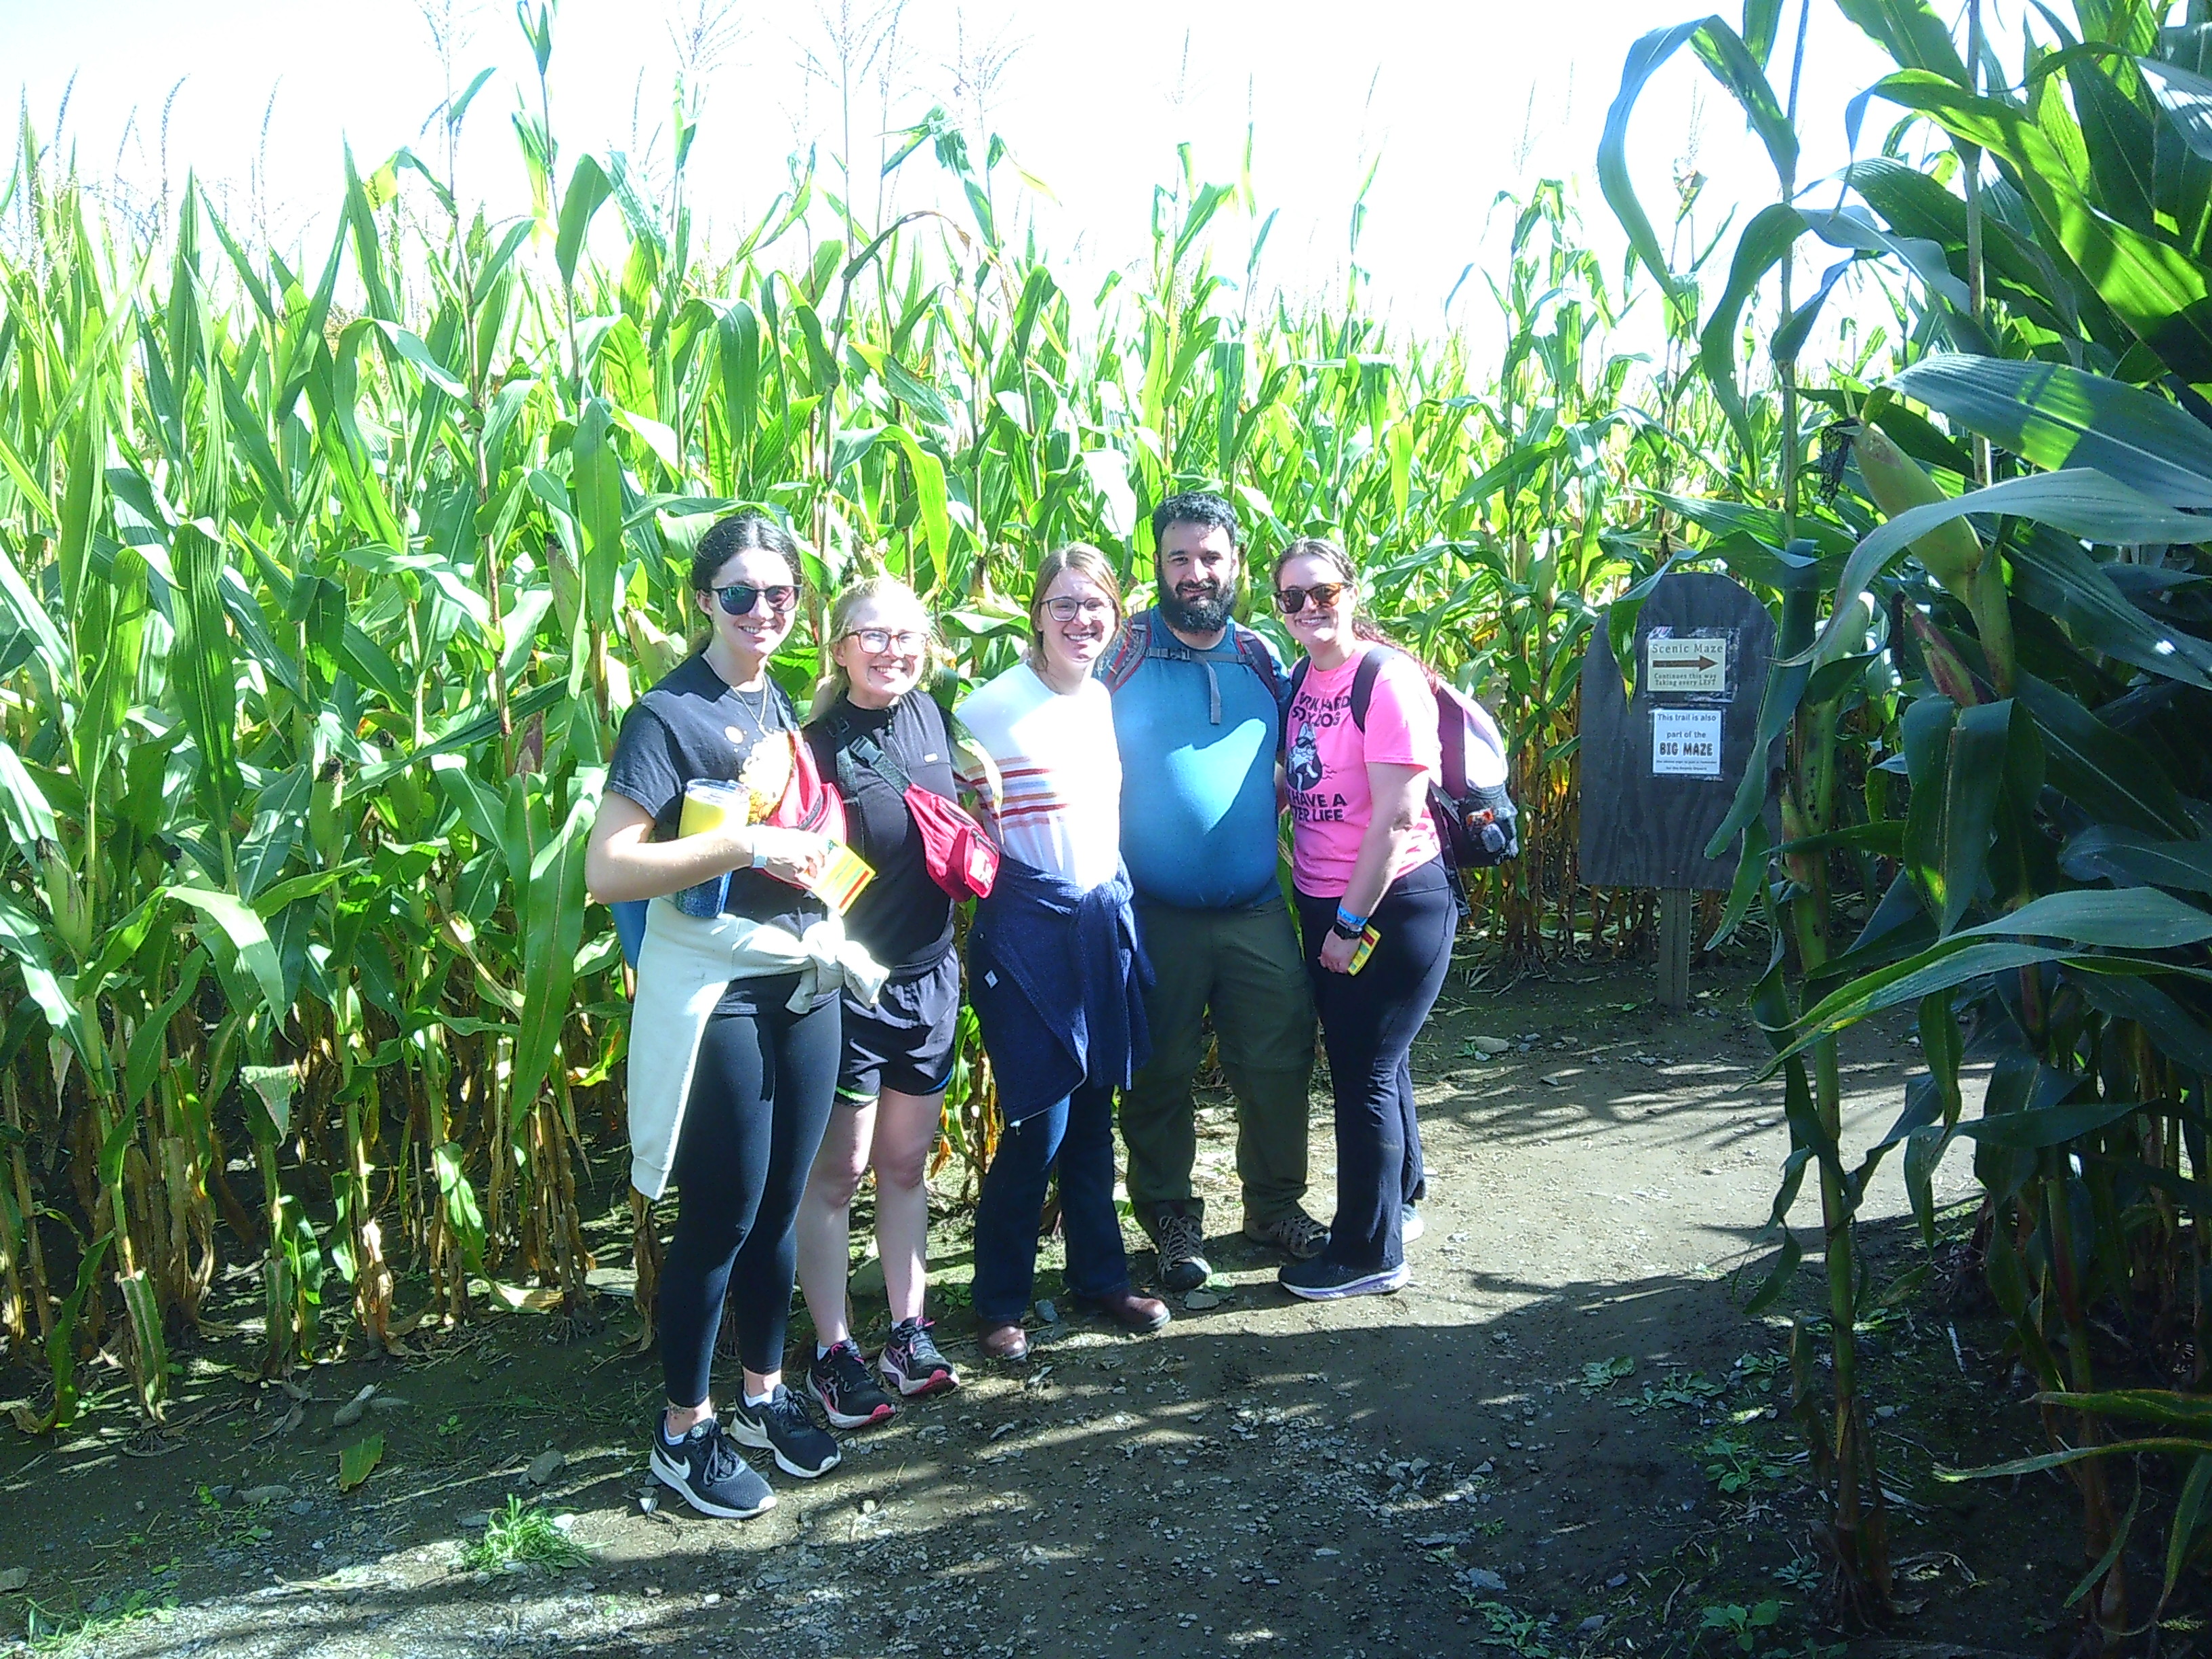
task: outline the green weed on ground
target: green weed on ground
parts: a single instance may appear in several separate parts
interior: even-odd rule
[[[590,1553],[573,1540],[563,1522],[570,1517],[555,1517],[536,1505],[525,1505],[518,1497],[509,1496],[506,1510],[493,1512],[483,1538],[464,1548],[461,1565],[471,1570],[501,1571],[516,1565],[544,1566],[556,1571],[588,1562]]]
[[[25,1597],[26,1650],[34,1656],[72,1656],[98,1653],[101,1639],[141,1620],[154,1619],[166,1622],[173,1613],[177,1601],[172,1593],[156,1590],[134,1590],[100,1613],[52,1612]]]

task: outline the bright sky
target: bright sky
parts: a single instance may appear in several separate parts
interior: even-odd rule
[[[1248,120],[1256,123],[1255,179],[1262,211],[1279,208],[1264,275],[1295,292],[1340,282],[1352,204],[1370,164],[1380,155],[1359,251],[1376,302],[1425,332],[1464,269],[1498,245],[1492,198],[1545,175],[1571,177],[1589,234],[1616,269],[1622,239],[1595,185],[1595,149],[1628,47],[1644,31],[1697,13],[1644,0],[1464,0],[1460,3],[1123,0],[1115,6],[908,0],[890,73],[894,126],[939,103],[997,132],[1056,199],[1035,202],[1040,241],[1063,264],[1100,270],[1146,258],[1152,185],[1174,177],[1177,142],[1190,143],[1201,179],[1236,179]],[[86,178],[150,196],[192,169],[243,218],[265,149],[265,200],[280,241],[307,234],[319,252],[334,229],[343,140],[367,168],[404,143],[432,155],[439,139],[423,125],[444,93],[444,70],[419,6],[397,0],[0,0],[0,76],[20,77],[33,129],[50,137],[71,77],[63,138]],[[827,59],[836,3],[777,7],[740,0],[708,79],[690,188],[702,214],[726,232],[757,216],[787,177],[784,159],[795,146],[838,147],[836,87],[799,69],[805,52]],[[665,161],[675,28],[698,20],[702,0],[566,0],[558,15],[550,70],[554,122],[566,159],[612,147]],[[1710,179],[1698,229],[1708,237],[1731,202],[1750,211],[1773,195],[1771,167],[1728,100],[1686,49],[1653,82],[1638,109],[1632,153],[1640,192],[1664,234],[1677,163],[1690,155]],[[462,192],[507,214],[527,210],[526,187],[508,117],[533,74],[510,6],[452,0],[465,38],[453,56],[457,83],[495,70],[470,112],[462,151]],[[1808,182],[1844,162],[1843,106],[1888,65],[1826,0],[1814,0],[1800,119]],[[858,90],[854,144],[872,173],[883,103],[872,73]],[[937,187],[927,155],[908,162],[897,204],[921,205]],[[1462,291],[1453,320],[1486,325],[1488,298],[1479,280]],[[1861,148],[1876,147],[1888,118],[1876,108]],[[1786,77],[1791,3],[1773,73]],[[854,0],[844,14],[865,26],[872,9]]]

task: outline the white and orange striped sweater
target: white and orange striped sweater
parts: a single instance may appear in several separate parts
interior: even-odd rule
[[[1087,678],[1073,694],[1055,693],[1024,662],[1001,673],[961,702],[957,712],[969,738],[995,763],[1002,793],[991,829],[1007,855],[1085,890],[1114,879],[1119,863],[1121,772],[1109,693],[1100,682]],[[963,775],[963,787],[980,781]]]

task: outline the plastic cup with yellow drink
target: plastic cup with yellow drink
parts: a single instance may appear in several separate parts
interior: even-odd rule
[[[758,794],[744,784],[696,779],[687,785],[678,830],[682,837],[759,821],[761,815]],[[841,916],[872,878],[873,870],[848,847],[834,843],[823,871],[804,889],[819,897]],[[729,878],[726,873],[671,896],[674,903],[687,915],[709,918],[721,913],[726,903]]]
[[[750,821],[750,792],[738,784],[715,780],[698,779],[686,784],[678,824],[678,836],[685,837]],[[729,873],[726,872],[669,896],[678,910],[694,917],[711,918],[723,912],[728,894]]]

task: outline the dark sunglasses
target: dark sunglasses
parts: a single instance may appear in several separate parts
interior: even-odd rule
[[[1296,615],[1303,610],[1310,599],[1324,610],[1332,609],[1349,585],[1343,583],[1322,583],[1303,588],[1293,586],[1278,589],[1275,593],[1275,601],[1278,610],[1285,616]]]
[[[758,600],[764,597],[771,611],[778,615],[787,613],[794,607],[797,593],[795,586],[789,585],[757,586],[738,583],[712,589],[724,612],[732,617],[743,617],[753,611]]]

